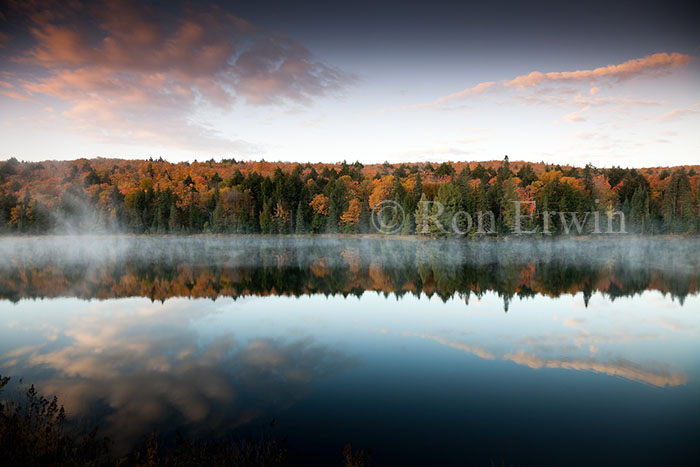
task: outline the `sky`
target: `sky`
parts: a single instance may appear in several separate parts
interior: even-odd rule
[[[517,2],[340,2],[274,1],[240,2],[86,2],[79,0],[6,0],[0,4],[0,161],[13,157],[23,160],[72,159],[81,157],[164,158],[171,161],[221,159],[318,162],[359,161],[367,163],[511,159],[577,165],[644,167],[700,163],[700,30],[693,2]]]

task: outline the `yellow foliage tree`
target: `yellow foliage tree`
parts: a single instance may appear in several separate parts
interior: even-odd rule
[[[371,193],[369,197],[369,208],[372,209],[379,203],[385,200],[390,196],[393,185],[393,176],[386,176],[379,180],[373,180],[373,188]]]
[[[326,196],[322,194],[316,194],[313,198],[309,204],[312,208],[314,212],[318,214],[327,215],[329,206],[330,199]]]
[[[348,209],[342,214],[340,219],[340,223],[346,225],[356,225],[359,220],[361,213],[361,203],[357,198],[353,198],[349,203]]]

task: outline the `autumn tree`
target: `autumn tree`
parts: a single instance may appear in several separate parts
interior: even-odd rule
[[[361,213],[361,204],[359,200],[354,197],[349,203],[347,209],[340,218],[340,223],[346,227],[346,231],[352,231],[357,229],[357,225],[359,221]]]

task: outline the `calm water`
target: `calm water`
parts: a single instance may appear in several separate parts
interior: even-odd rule
[[[472,242],[345,238],[164,237],[0,238],[0,374],[24,378],[48,394],[58,394],[76,426],[99,426],[101,434],[113,438],[116,450],[128,450],[154,428],[165,439],[177,432],[200,439],[246,436],[275,421],[274,436],[287,437],[291,460],[300,464],[339,465],[344,444],[371,449],[376,465],[625,465],[699,465],[700,461],[700,241],[628,238],[528,242],[512,241]]]

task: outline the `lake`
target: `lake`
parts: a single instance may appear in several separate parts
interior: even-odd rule
[[[113,440],[115,452],[127,452],[154,429],[165,442],[177,433],[197,439],[256,436],[263,429],[287,443],[289,463],[304,465],[342,465],[342,449],[348,443],[371,452],[372,465],[700,465],[700,239],[617,237],[526,241],[515,239],[478,241],[364,237],[106,236],[102,237],[7,237],[0,239],[0,374],[35,384],[42,393],[59,396],[74,427],[99,427],[99,433]]]

